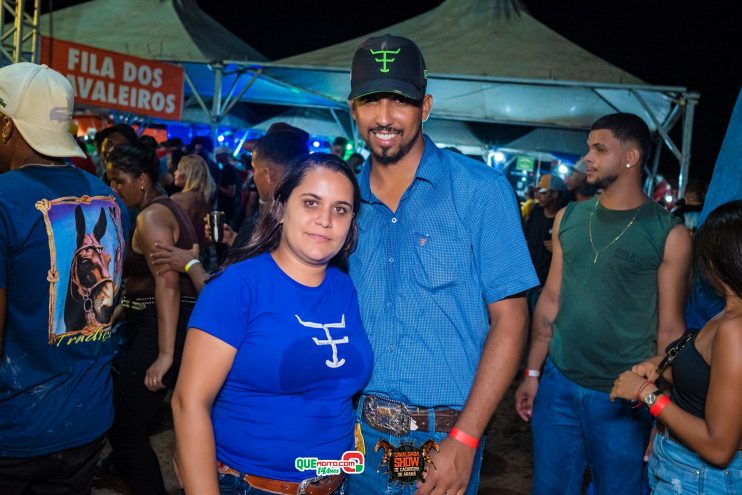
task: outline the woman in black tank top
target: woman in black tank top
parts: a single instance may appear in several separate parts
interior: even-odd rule
[[[190,249],[197,240],[193,225],[180,206],[165,195],[158,185],[159,165],[153,149],[139,143],[118,146],[109,154],[111,186],[128,207],[139,208],[135,229],[125,254],[124,275],[127,279],[123,302],[128,325],[134,336],[126,363],[121,372],[114,395],[115,419],[109,437],[113,450],[113,461],[135,494],[164,494],[165,490],[156,455],[150,445],[147,433],[148,426],[163,403],[167,389],[174,387],[178,372],[188,320],[194,304],[196,292],[188,277],[170,271],[159,273],[151,266],[150,255],[156,244]]]
[[[635,366],[617,378],[611,396],[644,402],[658,419],[658,432],[649,466],[650,485],[654,493],[673,493],[742,494],[742,375],[742,201],[738,200],[724,204],[713,211],[695,235],[693,242],[694,280],[702,277],[709,281],[726,301],[724,310],[705,325],[697,335],[684,337],[669,346],[667,356],[658,356]],[[660,375],[674,386],[669,397],[654,384]]]

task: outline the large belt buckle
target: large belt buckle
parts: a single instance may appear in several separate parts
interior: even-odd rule
[[[399,402],[376,396],[367,396],[363,405],[363,415],[370,426],[379,431],[400,437],[408,434],[411,430],[411,413],[405,404]]]
[[[316,477],[310,478],[301,481],[297,489],[297,495],[304,495],[308,494],[306,490],[310,487],[309,486],[320,482],[322,478],[320,475]]]

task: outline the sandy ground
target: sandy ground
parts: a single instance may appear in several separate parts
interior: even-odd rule
[[[489,431],[483,467],[481,472],[480,495],[526,495],[530,492],[532,469],[532,455],[530,429],[528,425],[522,422],[515,412],[513,403],[514,385],[508,392],[496,412]],[[152,437],[152,442],[159,457],[168,493],[173,494],[177,493],[177,486],[170,463],[174,444],[174,436],[168,407],[166,407]],[[113,476],[96,480],[92,495],[128,495],[129,493],[121,480]]]

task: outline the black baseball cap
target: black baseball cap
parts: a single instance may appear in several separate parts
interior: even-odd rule
[[[351,91],[347,99],[351,100],[370,94],[384,92],[400,94],[414,100],[420,101],[425,97],[427,71],[423,56],[418,46],[411,40],[404,37],[389,35],[378,37],[373,37],[362,42],[356,51],[353,59],[351,71]]]

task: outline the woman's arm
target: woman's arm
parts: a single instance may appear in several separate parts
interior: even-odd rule
[[[237,350],[233,347],[212,335],[191,327],[188,332],[178,381],[171,403],[174,421],[176,438],[175,458],[183,485],[186,493],[210,495],[218,495],[219,491],[217,482],[215,445],[211,415],[211,408],[215,397],[221,388],[232,366]]]
[[[698,418],[670,402],[660,413],[657,418],[668,427],[678,438],[710,464],[722,467],[729,463],[739,447],[742,433],[742,360],[739,354],[742,347],[742,318],[720,323],[712,345],[712,360],[710,381],[705,408],[705,418]],[[616,381],[611,396],[632,400],[636,400],[636,392],[645,379],[630,371],[626,371]]]
[[[707,462],[716,466],[726,466],[731,460],[739,447],[742,436],[742,361],[740,354],[742,347],[742,318],[721,322],[713,341],[710,383],[705,406],[705,420],[694,416],[671,404],[660,413],[659,418],[676,435]]]
[[[140,243],[140,247],[147,262],[149,269],[155,280],[155,299],[157,311],[158,339],[159,355],[148,369],[145,376],[145,386],[152,391],[160,390],[165,388],[162,379],[171,367],[174,357],[176,335],[180,306],[180,297],[179,274],[171,271],[160,273],[153,264],[150,254],[155,250],[155,243],[163,245],[174,245],[177,235],[175,218],[167,207],[155,204],[143,210],[137,218],[137,232]]]
[[[158,271],[163,273],[168,270],[176,271],[182,273],[187,273],[197,292],[200,292],[210,275],[204,268],[200,262],[191,265],[187,272],[185,268],[192,260],[198,259],[199,251],[199,244],[193,244],[191,250],[180,249],[174,246],[164,246],[157,243],[155,246],[156,249],[150,256],[153,266],[157,267]]]

